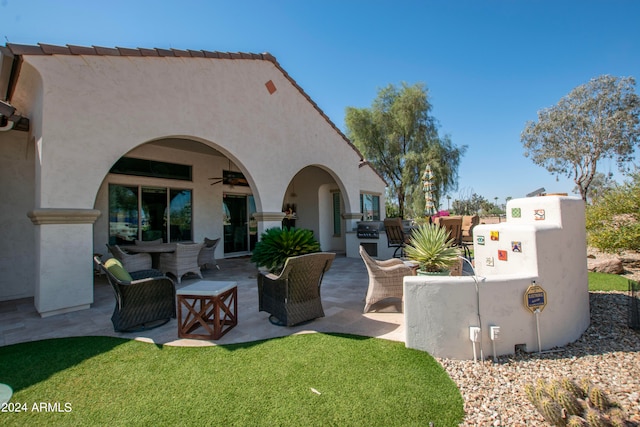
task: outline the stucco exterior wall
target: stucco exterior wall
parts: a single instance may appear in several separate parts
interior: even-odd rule
[[[476,276],[442,277],[417,276],[404,278],[406,343],[408,347],[424,350],[437,357],[473,359],[473,349],[468,327],[481,327],[481,343],[477,343],[477,354],[493,355],[490,326],[501,327],[500,339],[494,343],[496,355],[513,354],[516,346],[523,344],[528,352],[539,351],[565,345],[579,338],[589,325],[589,298],[586,259],[586,237],[583,200],[573,197],[548,196],[511,200],[507,205],[507,222],[476,226],[473,231]],[[533,282],[542,287],[546,294],[545,305],[537,316],[525,305],[525,292]]]
[[[27,212],[33,209],[34,203],[33,197],[35,184],[34,163],[34,145],[29,142],[27,133],[15,131],[0,132],[0,192],[1,203],[0,216],[0,300],[8,300],[33,296],[35,279],[34,267],[35,263],[35,238],[33,225],[27,216]]]
[[[212,142],[224,148],[223,152],[239,163],[256,192],[258,211],[279,212],[282,199],[272,198],[263,200],[262,194],[281,193],[295,173],[311,164],[321,164],[334,171],[340,171],[339,179],[350,208],[358,199],[358,155],[270,61],[193,58],[150,58],[86,56],[61,56],[52,61],[50,57],[25,57],[43,75],[43,90],[48,94],[44,100],[42,159],[42,173],[52,178],[38,187],[42,207],[91,207],[95,194],[110,166],[121,156],[141,143],[162,137],[173,136]],[[272,96],[264,86],[270,79],[278,90]],[[86,178],[73,181],[75,174]],[[101,156],[86,156],[87,151]]]
[[[295,175],[309,166],[312,173],[323,172],[310,181],[316,187],[308,195],[318,207],[334,189],[340,190],[347,226],[358,212],[361,178],[360,155],[292,82],[273,61],[258,59],[231,59],[190,57],[22,54],[21,70],[11,102],[32,122],[29,137],[34,156],[28,161],[32,176],[25,183],[7,180],[26,202],[14,212],[23,215],[31,209],[33,247],[22,246],[32,259],[36,308],[44,316],[88,306],[92,301],[91,252],[103,253],[108,231],[107,199],[106,190],[109,182],[131,183],[130,179],[108,174],[110,167],[127,152],[146,158],[192,164],[194,169],[193,203],[199,214],[194,217],[194,240],[221,235],[221,222],[203,220],[205,214],[220,215],[222,186],[209,186],[208,177],[220,175],[228,157],[248,179],[250,187],[237,191],[253,193],[256,203],[259,233],[268,227],[279,225],[285,190]],[[208,156],[182,150],[179,143],[165,149],[146,144],[153,140],[179,139],[196,141],[218,150],[224,157]],[[321,212],[314,210],[303,221],[315,221],[311,227],[319,233]],[[385,184],[378,178],[371,186],[382,194]],[[341,247],[333,238],[323,237],[329,247]],[[15,290],[0,291],[0,297],[15,294]],[[66,280],[62,280],[61,267],[67,270]],[[276,88],[275,92],[267,89],[269,81]],[[61,250],[56,244],[75,249]]]

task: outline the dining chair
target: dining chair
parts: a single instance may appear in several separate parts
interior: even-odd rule
[[[387,239],[388,247],[396,248],[393,255],[394,258],[404,257],[404,248],[409,240],[409,235],[404,232],[404,227],[401,218],[387,218],[383,221]]]
[[[402,301],[403,297],[403,277],[416,275],[416,266],[410,265],[399,259],[395,258],[387,260],[377,260],[372,258],[366,251],[362,244],[359,248],[360,255],[363,260],[367,270],[369,278],[368,288],[365,300],[365,304],[363,312],[367,313],[373,305],[384,300],[394,298]]]
[[[168,253],[161,253],[159,259],[159,270],[165,273],[169,273],[176,277],[177,282],[181,283],[182,276],[191,273],[196,275],[200,278],[203,278],[198,262],[198,254],[205,243],[196,243],[186,244],[178,243],[174,252]]]
[[[214,239],[209,239],[205,237],[204,240],[204,245],[201,249],[198,255],[198,265],[201,269],[203,268],[207,268],[208,265],[214,265],[219,270],[220,268],[215,257],[215,251],[220,241],[220,238]]]
[[[117,259],[121,262],[126,270],[130,272],[151,269],[152,267],[152,259],[151,255],[147,253],[131,254],[126,253],[120,246],[107,244],[108,251]]]

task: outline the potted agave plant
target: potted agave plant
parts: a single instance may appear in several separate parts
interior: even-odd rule
[[[311,230],[299,228],[280,228],[276,227],[265,230],[256,244],[252,254],[251,260],[259,267],[267,269],[270,273],[278,274],[281,272],[287,258],[311,253],[320,252],[320,244],[315,238]]]
[[[407,258],[419,264],[418,271],[418,275],[449,275],[451,267],[459,261],[460,250],[453,246],[453,241],[450,239],[448,230],[436,224],[424,224],[412,231],[411,237],[404,250]]]

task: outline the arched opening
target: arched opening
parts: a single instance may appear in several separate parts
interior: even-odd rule
[[[205,239],[223,238],[216,251],[218,257],[249,253],[257,239],[257,229],[252,218],[256,205],[252,187],[239,162],[234,160],[223,148],[207,142],[182,138],[162,138],[142,144],[131,150],[114,163],[104,178],[96,195],[95,208],[103,213],[94,225],[94,252],[105,253],[105,244],[130,245],[136,240],[151,241],[160,239],[164,242],[200,242]]]
[[[342,215],[345,211],[345,204],[341,187],[332,174],[319,166],[307,166],[299,171],[291,180],[283,197],[282,209],[285,214],[283,221],[283,226],[293,226],[312,230],[319,242],[323,251],[344,252],[346,247],[345,234],[346,223]]]

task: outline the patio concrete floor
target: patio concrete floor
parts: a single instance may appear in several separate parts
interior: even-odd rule
[[[268,313],[258,311],[257,270],[248,257],[217,260],[221,270],[213,269],[203,270],[204,278],[208,280],[236,281],[238,286],[238,324],[219,340],[214,341],[190,339],[179,339],[177,335],[177,320],[173,319],[161,327],[136,333],[115,333],[110,319],[115,302],[112,290],[104,276],[96,276],[94,286],[94,302],[89,309],[43,318],[36,312],[32,298],[0,302],[0,346],[30,341],[73,336],[110,336],[142,340],[160,344],[187,346],[198,346],[247,342],[308,332],[326,332],[345,333],[382,338],[397,341],[404,341],[404,320],[400,300],[379,303],[373,307],[374,312],[362,314],[368,283],[368,274],[361,258],[348,258],[339,254],[322,281],[321,294],[325,316],[301,326],[285,327],[271,325]],[[176,284],[177,289],[196,282],[200,278],[185,275],[181,284]]]

